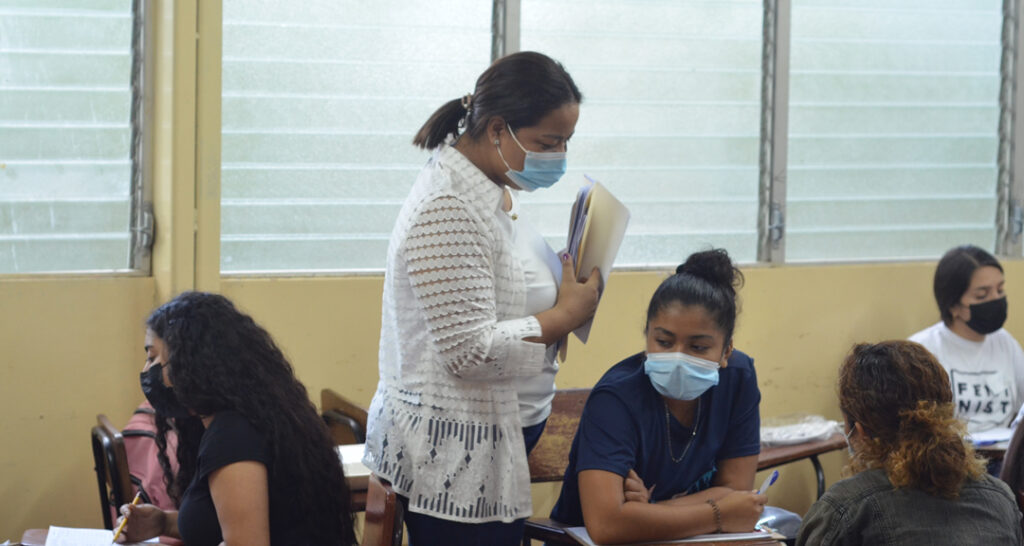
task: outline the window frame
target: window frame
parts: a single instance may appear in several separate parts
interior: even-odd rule
[[[997,170],[997,205],[993,220],[995,228],[994,254],[1002,258],[1018,258],[1022,256],[1021,234],[1024,229],[1024,180],[1018,178],[1012,167],[1016,164],[1024,164],[1024,147],[1013,147],[1015,133],[1024,134],[1024,119],[1013,115],[1014,104],[1024,104],[1024,90],[1017,84],[1019,75],[1024,71],[1024,59],[1020,58],[1019,36],[1023,35],[1024,23],[1019,17],[1020,0],[1003,0],[1000,73],[999,122]],[[762,167],[762,182],[759,200],[761,214],[758,225],[760,246],[758,264],[800,266],[890,263],[910,263],[935,262],[939,258],[849,259],[827,260],[823,259],[795,262],[788,262],[785,255],[786,227],[786,180],[785,151],[788,147],[789,132],[784,128],[782,132],[772,131],[773,139],[767,146],[774,151],[782,149],[783,169],[779,169],[775,159]],[[763,0],[765,8],[765,33],[763,44],[765,66],[773,65],[776,73],[772,79],[763,74],[764,90],[773,85],[776,95],[782,90],[784,100],[761,101],[763,118],[774,119],[776,128],[780,118],[785,125],[788,115],[789,66],[792,10],[792,0]],[[764,126],[762,132],[762,150],[766,146]],[[779,81],[780,70],[785,72],[784,81]],[[770,35],[770,26],[774,27],[774,41]],[[767,20],[774,14],[774,23]]]
[[[1020,40],[1024,33],[1024,21],[1021,17],[1021,4],[1019,0],[1003,0],[1003,9],[1001,43],[1002,51],[1000,66],[999,125],[999,139],[997,163],[998,168],[995,255],[1006,257],[1021,257],[1024,253],[1022,238],[1024,231],[1024,177],[1017,175],[1017,166],[1024,165],[1024,146],[1016,146],[1016,135],[1024,133],[1024,116],[1014,115],[1018,107],[1024,104],[1024,89],[1019,83],[1020,76],[1024,71],[1024,58],[1021,54]]]
[[[152,8],[151,0],[132,0],[133,29],[132,33],[131,120],[131,204],[129,269],[136,275],[150,276],[152,272],[152,252],[155,230],[152,189],[152,155],[153,133],[152,129],[153,111],[153,101],[151,95],[154,85],[154,21],[150,13]]]
[[[129,191],[130,202],[128,223],[129,245],[124,249],[126,254],[125,267],[120,269],[90,270],[86,269],[55,271],[0,273],[0,281],[28,278],[43,279],[130,277],[147,277],[152,275],[152,251],[155,233],[153,209],[153,187],[152,183],[153,101],[151,94],[155,88],[152,68],[155,60],[154,18],[151,12],[154,0],[131,0],[132,33],[130,46],[131,56],[131,74],[129,84],[131,92],[129,112],[130,118],[129,156],[131,161]]]
[[[761,125],[759,167],[757,234],[757,261],[744,266],[801,265],[929,261],[913,258],[890,260],[817,260],[795,263],[786,261],[787,170],[792,0],[763,0],[762,68],[761,83]],[[1017,163],[1024,164],[1024,147],[1014,148],[1014,133],[1024,132],[1024,116],[1012,116],[1013,104],[1024,104],[1024,90],[1014,84],[1018,74],[1024,72],[1024,61],[1019,54],[1018,36],[1024,34],[1024,20],[1018,17],[1019,3],[1013,0],[1003,0],[1003,56],[1001,64],[1002,91],[1000,98],[1000,145],[998,198],[997,213],[993,219],[999,236],[995,246],[998,256],[1017,257],[1022,255],[1022,234],[1024,224],[1024,180],[1018,180],[1013,168]],[[521,0],[492,0],[492,60],[520,49]],[[329,276],[380,276],[380,270],[340,270],[336,272],[271,271],[221,274],[230,277]],[[657,267],[630,266],[614,268],[619,271],[643,271],[661,269]]]

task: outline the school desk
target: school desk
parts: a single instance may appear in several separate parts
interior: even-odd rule
[[[820,498],[825,493],[825,479],[823,469],[817,456],[827,453],[843,449],[847,447],[846,441],[842,433],[837,433],[828,439],[792,445],[763,447],[758,457],[758,470],[764,470],[806,458],[810,460],[815,470],[817,481],[817,497]]]

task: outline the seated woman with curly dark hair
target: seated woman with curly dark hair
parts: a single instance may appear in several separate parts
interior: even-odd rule
[[[954,417],[950,381],[944,369],[924,347],[908,340],[856,345],[840,369],[838,386],[840,403],[852,456],[849,469],[857,474],[833,485],[805,516],[797,541],[797,545],[906,545],[1021,544],[1020,514],[1008,486],[985,473],[984,460],[977,458],[970,443],[963,439],[963,424]]]
[[[180,502],[178,511],[164,511],[153,505],[122,506],[121,513],[129,519],[119,541],[136,542],[160,535],[184,539],[189,546],[222,545],[350,545],[355,543],[348,488],[328,431],[290,365],[268,333],[221,295],[187,292],[158,308],[147,320],[145,344],[147,360],[140,378],[144,394],[159,414],[173,418],[178,432],[177,458],[181,466],[169,490]]]

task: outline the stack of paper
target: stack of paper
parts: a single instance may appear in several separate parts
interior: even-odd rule
[[[585,175],[586,182],[578,191],[571,213],[568,234],[567,251],[574,260],[574,264],[579,255],[579,249],[588,216],[589,207],[587,206],[590,193],[596,183],[596,181]]]
[[[1008,443],[1012,437],[1014,429],[1006,427],[996,427],[991,429],[983,431],[968,434],[968,436],[975,446],[981,447],[986,446],[992,446],[1004,443]]]
[[[365,444],[353,444],[349,445],[342,445],[336,446],[336,450],[343,468],[346,482],[351,490],[364,490],[368,488],[368,478],[371,473],[370,469],[362,463],[362,459],[365,448]]]

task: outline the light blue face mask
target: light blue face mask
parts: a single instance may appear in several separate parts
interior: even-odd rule
[[[685,400],[692,400],[697,398],[713,386],[717,385],[719,381],[719,363],[702,359],[680,352],[670,352],[668,353],[648,353],[644,365],[644,369],[655,389],[664,396],[674,399]]]
[[[525,191],[531,192],[539,188],[548,188],[557,182],[564,174],[567,168],[566,152],[535,152],[527,150],[520,143],[510,127],[506,124],[510,134],[515,142],[525,154],[523,170],[519,171],[513,170],[506,161],[501,151],[499,140],[495,139],[495,145],[502,160],[508,169],[505,174],[516,186]]]

